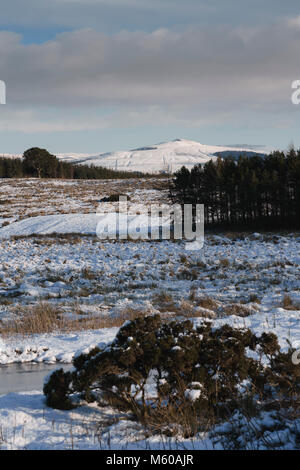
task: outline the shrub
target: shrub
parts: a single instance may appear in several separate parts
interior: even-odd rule
[[[294,305],[292,300],[290,296],[287,294],[285,294],[282,301],[282,307],[287,310],[296,310],[297,308],[298,307]]]
[[[52,373],[46,378],[44,387],[43,391],[47,398],[47,405],[54,408],[59,409],[71,409],[74,407],[72,404],[68,394],[71,381],[71,372],[64,372],[62,368],[56,370]]]
[[[195,329],[190,321],[163,323],[159,315],[145,317],[140,317],[123,325],[112,344],[104,349],[95,348],[87,354],[83,354],[74,359],[74,371],[65,374],[60,371],[51,375],[44,387],[44,391],[48,405],[59,408],[72,406],[72,396],[79,396],[88,401],[96,401],[102,405],[109,404],[123,410],[130,411],[136,419],[148,426],[163,419],[183,423],[190,423],[189,433],[193,434],[202,427],[204,422],[224,419],[238,407],[242,399],[258,400],[262,403],[273,403],[275,394],[283,392],[287,402],[293,398],[299,388],[299,367],[291,364],[290,353],[281,353],[275,334],[263,333],[259,338],[249,330],[239,330],[226,325],[216,329],[207,323]],[[258,360],[246,354],[249,349],[255,352]],[[149,382],[155,393],[148,393]],[[263,365],[267,361],[272,367]]]
[[[119,202],[119,198],[122,196],[122,197],[126,197],[129,202],[130,198],[129,196],[125,194],[120,194],[114,193],[110,195],[101,199],[100,202]]]

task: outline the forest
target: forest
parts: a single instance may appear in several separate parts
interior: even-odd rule
[[[236,160],[232,158],[223,159],[219,158],[215,161],[210,161],[203,166],[197,165],[190,170],[183,167],[175,174],[170,186],[170,196],[173,203],[186,204],[204,204],[205,228],[240,229],[246,228],[257,229],[288,229],[299,228],[300,224],[300,152],[291,147],[287,153],[276,151],[266,157],[256,156],[248,157],[242,156]]]
[[[43,178],[76,179],[120,179],[133,178],[148,177],[153,175],[131,172],[117,171],[112,169],[90,165],[79,165],[61,161],[54,155],[52,155],[45,149],[35,147],[25,151],[22,158],[10,158],[0,157],[0,178],[29,178],[34,177]]]

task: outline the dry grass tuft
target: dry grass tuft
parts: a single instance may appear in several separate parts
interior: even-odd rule
[[[175,312],[178,308],[171,294],[170,294],[165,291],[161,291],[161,292],[155,295],[152,300],[153,304],[156,306],[161,313],[170,312]]]
[[[282,307],[286,310],[296,310],[300,308],[298,304],[297,306],[293,301],[291,297],[287,294],[285,294],[282,301]]]
[[[218,260],[220,261],[220,266],[224,267],[225,268],[229,267],[230,265],[230,261],[226,258]]]
[[[9,335],[16,334],[29,335],[37,333],[48,333],[54,331],[62,322],[61,312],[60,308],[49,303],[45,302],[42,302],[37,305],[23,307],[21,312],[19,308],[13,312],[12,319],[2,323],[0,329],[1,335]]]
[[[197,306],[210,310],[215,311],[218,309],[219,305],[219,304],[210,297],[206,296],[206,297],[195,298],[195,303],[196,301]]]
[[[245,317],[249,316],[253,314],[253,309],[243,304],[237,303],[236,304],[232,304],[226,305],[221,307],[221,312],[226,314],[226,316],[230,316],[233,315],[241,317]]]
[[[0,334],[5,337],[16,335],[27,336],[37,334],[59,332],[67,333],[73,331],[93,330],[98,329],[116,327],[121,327],[126,320],[133,320],[137,317],[146,314],[129,308],[125,309],[114,317],[107,315],[88,315],[84,316],[79,314],[78,308],[74,307],[74,311],[72,315],[66,315],[60,306],[54,305],[48,302],[42,302],[36,305],[22,307],[22,311],[19,310],[14,312],[10,320],[0,322]]]

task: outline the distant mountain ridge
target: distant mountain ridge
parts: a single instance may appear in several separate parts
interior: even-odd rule
[[[251,156],[256,155],[267,155],[271,150],[261,146],[241,146],[237,145],[229,146],[215,146],[200,144],[199,142],[183,139],[175,139],[175,140],[154,145],[145,146],[126,151],[107,152],[96,155],[89,155],[85,156],[61,154],[57,156],[62,160],[79,164],[85,164],[105,167],[121,171],[135,171],[145,173],[173,173],[184,165],[189,169],[198,164],[204,164],[210,160],[214,160],[219,156],[226,159],[230,154],[235,158],[242,154]]]

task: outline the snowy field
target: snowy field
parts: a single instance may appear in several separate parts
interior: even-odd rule
[[[208,319],[216,325],[228,323],[236,327],[250,327],[254,332],[273,331],[278,337],[282,348],[286,350],[289,342],[295,347],[300,347],[300,233],[264,234],[227,234],[206,236],[203,250],[198,252],[186,251],[184,242],[160,241],[102,241],[93,235],[93,226],[88,224],[101,198],[114,192],[129,193],[133,205],[144,201],[148,203],[165,200],[164,191],[154,187],[155,182],[74,182],[30,180],[25,183],[5,180],[1,182],[1,217],[8,222],[0,231],[0,364],[21,363],[70,363],[75,354],[88,351],[94,346],[107,344],[112,341],[123,322],[139,314],[159,313],[165,318],[189,318],[196,324]],[[0,448],[60,448],[152,448],[212,448],[212,442],[203,435],[192,440],[146,437],[142,427],[109,409],[100,409],[90,405],[67,412],[51,410],[43,403],[42,382],[39,390],[0,396]],[[77,218],[78,226],[65,236],[48,215],[77,213],[87,214]],[[27,320],[33,312],[38,312],[46,307],[57,319],[52,328],[50,324],[33,325]],[[47,225],[47,231],[35,228],[28,217],[38,217],[38,227]],[[48,201],[43,210],[42,192]],[[3,201],[15,201],[13,206]]]
[[[129,417],[110,408],[100,408],[94,405],[84,405],[72,411],[66,411],[54,410],[45,406],[44,397],[41,391],[31,391],[33,392],[13,393],[0,397],[0,449],[4,450],[48,450],[138,450],[213,450],[213,444],[204,434],[192,439],[178,439],[161,436],[147,436],[142,426],[130,420]]]
[[[151,202],[159,203],[164,202],[168,192],[166,188],[167,180],[163,178],[148,179],[104,180],[54,180],[30,178],[31,179],[0,179],[0,225],[5,225],[17,220],[25,219],[29,217],[50,215],[78,213],[84,213],[89,214],[97,211],[100,199],[115,194],[122,194],[126,195],[130,198],[129,205],[144,204]]]
[[[203,250],[196,252],[187,251],[183,242],[174,243],[169,241],[158,242],[102,241],[92,237],[77,237],[73,239],[54,237],[33,237],[0,241],[0,303],[0,317],[3,330],[15,317],[19,318],[35,306],[43,303],[51,306],[76,325],[79,319],[100,321],[104,324],[113,325],[134,312],[157,313],[171,317],[211,318],[215,321],[225,321],[242,326],[249,325],[256,330],[273,330],[279,337],[283,347],[288,339],[296,346],[300,345],[300,326],[299,259],[300,237],[296,235],[267,237],[256,234],[243,239],[233,240],[224,236],[207,236]],[[55,332],[51,332],[53,341],[49,335],[14,337],[3,335],[0,344],[0,363],[60,360],[66,352],[67,357],[84,347],[85,342],[97,343],[97,334],[93,332],[93,339],[86,338],[81,345],[80,339],[66,340],[67,352],[62,339],[58,340]]]

